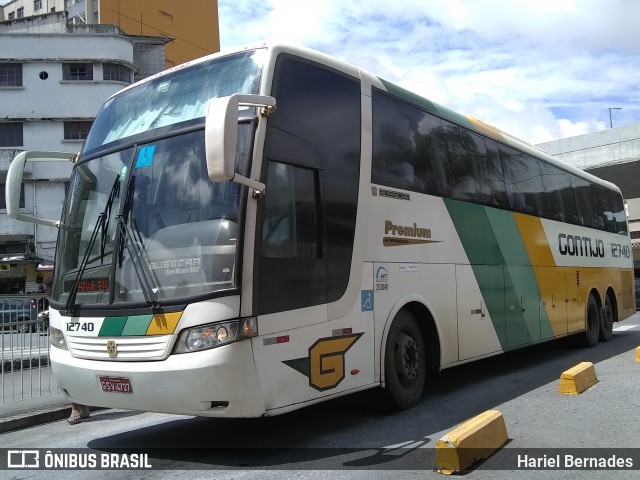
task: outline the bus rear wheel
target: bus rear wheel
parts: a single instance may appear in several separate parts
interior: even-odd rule
[[[599,336],[599,340],[604,342],[608,341],[612,338],[613,332],[613,324],[615,320],[615,316],[612,303],[608,294],[605,298],[605,305],[601,316],[601,320]]]
[[[402,410],[415,406],[420,400],[424,389],[426,374],[426,354],[420,329],[413,315],[408,310],[401,310],[397,315],[392,324],[387,338],[385,350],[385,394],[388,405],[393,409]]]
[[[586,347],[593,347],[597,345],[600,333],[601,315],[599,306],[593,295],[590,295],[587,303],[587,309],[586,328],[582,335],[582,344]]]

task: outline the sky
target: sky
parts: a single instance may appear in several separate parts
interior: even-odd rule
[[[453,110],[480,119],[533,144],[599,131],[614,127],[640,122],[640,2],[623,0],[269,0],[218,0],[221,50],[267,42],[283,42],[308,47],[337,57]]]

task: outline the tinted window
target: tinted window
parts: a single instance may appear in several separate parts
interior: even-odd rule
[[[543,192],[542,175],[540,168],[540,161],[533,157],[506,146],[500,145],[500,154],[505,175],[505,184],[510,206],[513,210],[525,213],[539,216],[541,212],[541,193]]]
[[[610,231],[624,235],[627,235],[627,225],[626,216],[623,199],[619,193],[612,191],[607,191],[607,196],[608,210],[612,213],[613,221]]]
[[[485,139],[481,136],[470,131],[464,128],[460,127],[460,137],[463,147],[467,150],[476,154],[481,155],[486,155]]]
[[[261,255],[268,257],[283,257],[316,258],[320,257],[317,194],[318,174],[312,170],[275,162],[270,162],[268,168],[267,183],[269,187],[269,193],[265,198],[263,221],[261,249]]]
[[[571,177],[567,172],[559,168],[541,161],[540,166],[543,181],[544,193],[541,198],[541,213],[543,217],[553,220],[560,221],[569,221],[570,217],[568,213],[576,218],[575,203],[571,186]],[[565,205],[565,198],[568,194],[570,197],[569,206]]]
[[[443,137],[441,120],[417,108],[374,89],[373,96],[373,137],[372,182],[387,186],[438,195],[447,195],[450,190],[450,184]]]
[[[595,188],[586,180],[576,176],[572,176],[572,184],[576,197],[578,208],[582,222],[582,225],[593,228],[598,228],[600,224],[604,225],[602,219],[598,219],[596,214],[595,195]]]
[[[289,192],[296,195],[285,200],[291,203],[287,220],[292,222],[288,228],[289,242],[287,256],[276,256],[266,232],[262,232],[262,241],[267,243],[259,247],[257,303],[260,314],[299,308],[334,301],[340,298],[348,285],[355,230],[359,179],[360,141],[360,85],[357,80],[321,66],[282,54],[277,61],[274,77],[273,94],[277,102],[277,109],[270,118],[265,143],[266,165],[275,162],[289,166],[263,168],[263,177],[270,193],[270,174],[288,172]],[[268,192],[260,214],[269,217]],[[312,194],[318,204],[314,214]],[[264,228],[272,228],[265,223]]]
[[[509,207],[505,195],[504,175],[498,150],[497,143],[451,123],[444,122],[449,166],[453,180],[453,198],[470,201],[503,208]]]
[[[453,190],[452,194],[453,198],[470,201],[476,201],[482,203],[488,203],[489,199],[479,178],[481,171],[481,163],[476,161],[478,156],[473,152],[465,148],[461,140],[460,129],[457,125],[447,122],[443,122],[445,127],[445,134],[447,150],[447,156],[453,183]]]

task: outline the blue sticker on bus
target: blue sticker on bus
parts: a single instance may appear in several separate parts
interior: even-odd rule
[[[154,153],[155,152],[156,144],[143,147],[139,150],[135,166],[137,168],[143,168],[152,165]]]
[[[366,311],[373,311],[373,290],[362,290],[361,293],[361,308],[363,312]]]

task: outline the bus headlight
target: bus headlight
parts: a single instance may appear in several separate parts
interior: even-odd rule
[[[174,353],[178,354],[205,350],[214,348],[257,335],[257,321],[255,317],[251,317],[241,319],[212,324],[190,328],[181,332],[175,347]]]
[[[50,340],[50,344],[55,347],[65,350],[68,350],[67,344],[62,331],[54,327],[50,326],[50,334],[49,336]]]

